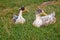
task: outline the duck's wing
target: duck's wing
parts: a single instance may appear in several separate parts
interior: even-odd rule
[[[15,23],[16,19],[18,19],[18,16],[17,15],[13,15],[13,18],[12,18]]]
[[[46,16],[45,17],[41,17],[41,19],[43,23],[43,25],[45,25],[49,23],[50,22],[50,18]]]
[[[40,18],[44,21],[48,21],[49,17],[47,16],[43,17]]]
[[[51,21],[50,20],[49,14],[48,16],[42,16],[41,18],[43,22]]]

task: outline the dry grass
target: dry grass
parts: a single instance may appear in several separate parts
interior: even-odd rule
[[[49,1],[47,2],[43,2],[42,4],[38,5],[38,8],[44,8],[45,6],[52,5],[60,5],[60,1],[50,1],[52,2]]]

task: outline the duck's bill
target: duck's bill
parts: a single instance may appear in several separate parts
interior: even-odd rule
[[[45,16],[48,14],[45,13],[41,13]]]
[[[29,11],[26,7],[25,10],[22,12],[29,12]]]
[[[42,15],[46,16],[47,15],[43,10]]]

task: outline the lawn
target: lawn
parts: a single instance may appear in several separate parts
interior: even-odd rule
[[[33,26],[32,24],[35,18],[35,12],[38,8],[36,7],[40,6],[41,3],[45,1],[49,1],[47,0],[0,0],[0,40],[60,40],[60,4],[54,4],[45,6],[41,9],[44,9],[47,14],[49,14],[52,10],[56,12],[56,23],[55,24],[51,24],[47,26],[43,26],[39,28]],[[27,12],[23,13],[23,16],[26,20],[25,24],[15,24],[12,22],[12,18],[13,14],[16,14],[17,16],[19,8],[24,5],[27,9],[28,7],[29,11],[30,12]],[[59,1],[60,3],[60,0],[58,0]]]

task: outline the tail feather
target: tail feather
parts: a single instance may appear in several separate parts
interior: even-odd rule
[[[52,15],[53,16],[55,16],[55,12],[53,10]]]

